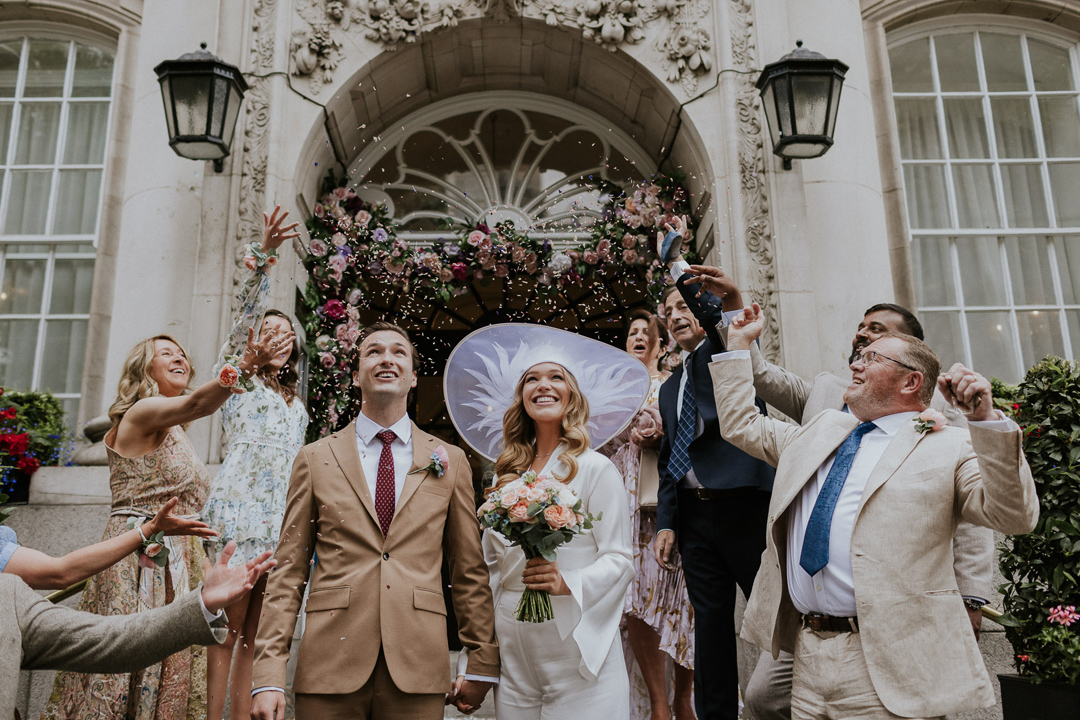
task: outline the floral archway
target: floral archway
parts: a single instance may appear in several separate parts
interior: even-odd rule
[[[418,424],[448,437],[455,435],[444,408],[439,378],[451,347],[474,329],[496,322],[534,322],[574,330],[610,342],[618,342],[628,311],[638,307],[653,309],[670,279],[654,253],[656,233],[676,215],[690,215],[689,195],[677,177],[661,175],[627,189],[593,177],[579,177],[578,182],[598,189],[602,211],[589,225],[589,235],[580,241],[559,242],[532,237],[510,221],[445,228],[445,233],[433,241],[411,244],[400,238],[385,205],[367,202],[351,187],[330,174],[308,225],[311,238],[303,261],[310,277],[297,309],[312,349],[309,365],[308,398],[311,417],[307,439],[314,440],[344,426],[359,411],[359,393],[352,383],[356,344],[363,326],[383,318],[408,328],[421,357],[419,389],[414,416]]]

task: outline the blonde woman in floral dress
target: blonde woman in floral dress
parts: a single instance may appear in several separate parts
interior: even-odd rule
[[[655,507],[641,507],[637,498],[643,449],[657,449],[663,434],[659,414],[656,410],[660,386],[670,373],[658,370],[658,359],[667,334],[660,320],[645,310],[632,312],[625,350],[644,363],[649,370],[652,380],[646,405],[635,422],[600,451],[608,453],[623,477],[630,506],[635,575],[627,593],[624,609],[624,638],[628,646],[626,654],[630,683],[630,720],[670,720],[672,705],[679,720],[693,720],[693,612],[677,557],[671,560],[678,568],[670,573],[655,562],[652,545],[657,530]]]
[[[217,377],[187,394],[194,371],[183,348],[170,336],[159,335],[138,343],[124,364],[117,398],[108,413],[114,424],[104,438],[109,460],[112,512],[103,537],[109,539],[127,532],[129,519],[148,519],[171,498],[178,498],[177,514],[194,516],[200,512],[210,488],[209,475],[183,429],[189,422],[213,414],[234,392]],[[43,718],[74,720],[188,720],[206,715],[206,649],[194,646],[140,672],[125,674],[58,673]],[[205,555],[199,537],[165,537],[168,556],[164,568],[134,553],[90,579],[78,609],[106,616],[132,613],[166,605],[198,587],[203,578]],[[249,376],[293,342],[291,335],[263,337],[257,342],[251,332],[243,354],[234,367],[237,376]]]
[[[298,393],[299,378],[296,365],[301,349],[296,341],[263,366],[253,379],[254,388],[243,394],[233,396],[221,407],[226,453],[203,511],[203,517],[218,534],[217,552],[231,539],[238,545],[229,565],[241,564],[267,550],[275,550],[283,518],[291,466],[304,441],[309,415]],[[226,693],[231,681],[230,715],[233,720],[247,720],[250,715],[254,644],[266,581],[264,574],[251,591],[226,609],[229,632],[224,644],[208,647],[208,720],[222,720]],[[266,265],[256,267],[244,283],[237,301],[241,310],[219,355],[219,363],[242,348],[247,327],[259,320],[262,334],[291,333],[293,324],[286,314],[266,307],[270,286]],[[280,226],[288,215],[277,208],[265,221],[264,252],[298,236],[292,231],[297,225]]]

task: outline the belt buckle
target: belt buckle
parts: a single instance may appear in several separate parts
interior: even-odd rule
[[[817,632],[821,632],[825,616],[823,614],[815,612],[808,613],[802,614],[800,618],[800,624],[802,628]]]
[[[694,489],[696,495],[699,500],[710,500],[711,496],[708,488],[702,487],[698,487]]]

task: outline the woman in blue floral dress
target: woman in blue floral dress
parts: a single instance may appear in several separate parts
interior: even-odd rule
[[[255,388],[232,397],[221,408],[226,454],[203,510],[203,518],[218,534],[218,552],[231,539],[238,545],[229,566],[245,562],[266,550],[275,550],[283,517],[292,462],[302,446],[309,418],[304,404],[297,394],[299,381],[296,365],[300,350],[298,341],[287,351],[262,367],[253,380]],[[208,649],[208,685],[207,718],[221,720],[230,674],[232,682],[230,714],[233,719],[249,718],[251,681],[255,639],[265,585],[264,575],[250,593],[226,609],[229,631],[226,643]],[[271,286],[267,272],[272,263],[266,251],[300,235],[292,231],[297,224],[281,227],[287,215],[276,208],[272,216],[264,216],[265,228],[261,255],[253,247],[246,264],[253,270],[240,291],[238,316],[219,355],[219,364],[242,347],[248,326],[259,320],[262,332],[279,333],[292,330],[292,322],[286,314],[265,307]]]

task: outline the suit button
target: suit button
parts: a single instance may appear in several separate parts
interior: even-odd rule
[[[390,556],[388,552],[384,552],[382,556],[384,560],[388,560]]]

